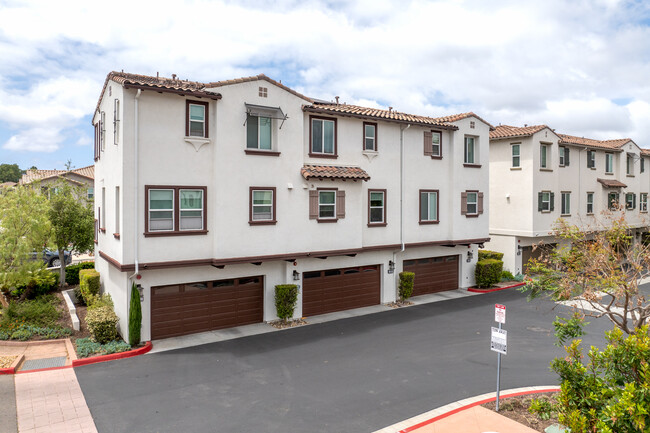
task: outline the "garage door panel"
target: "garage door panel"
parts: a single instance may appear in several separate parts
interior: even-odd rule
[[[413,296],[440,292],[444,291],[455,290],[458,288],[459,268],[458,256],[445,256],[443,257],[438,257],[410,260],[404,261],[404,271],[415,273]]]
[[[152,288],[151,310],[151,317],[152,339],[157,339],[237,326],[254,323],[263,322],[263,277],[246,277],[244,278],[194,283],[182,285]]]

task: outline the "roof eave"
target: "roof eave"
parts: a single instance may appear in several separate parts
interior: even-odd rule
[[[188,90],[173,89],[162,87],[144,85],[140,84],[126,83],[122,86],[126,89],[136,89],[154,91],[161,93],[168,93],[177,94],[181,96],[190,95],[199,98],[205,98],[213,100],[218,100],[222,99],[222,95],[218,93]]]
[[[303,106],[303,111],[319,114],[326,114],[331,116],[348,117],[373,120],[393,123],[415,125],[440,129],[451,130],[458,130],[458,126],[447,124],[437,124],[415,121],[410,121],[397,119],[393,119],[381,117],[350,113],[333,112],[329,110],[318,108],[311,106]]]

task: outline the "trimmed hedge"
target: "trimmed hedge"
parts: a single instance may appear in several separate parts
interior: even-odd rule
[[[75,285],[80,284],[79,271],[83,269],[94,269],[94,262],[82,262],[75,264],[67,265],[65,269],[66,269],[66,275],[65,280],[68,285]]]
[[[106,305],[95,308],[89,310],[86,316],[86,322],[93,339],[95,341],[101,344],[105,344],[118,338],[117,328],[116,326],[119,320],[112,307]]]
[[[92,303],[92,298],[99,294],[100,286],[100,273],[93,269],[83,269],[79,271],[80,285],[80,291],[84,301],[89,307]]]
[[[399,273],[399,295],[401,300],[403,301],[411,297],[413,292],[415,274],[412,272],[408,272],[404,271]]]
[[[494,259],[485,259],[477,261],[475,272],[476,285],[480,288],[487,288],[495,284],[500,281],[501,275],[503,268],[503,261]]]
[[[294,312],[297,301],[298,289],[297,285],[293,284],[275,285],[275,304],[278,317],[285,321],[293,317]]]
[[[479,261],[487,259],[502,260],[504,255],[504,253],[488,250],[479,250],[478,253],[478,259]]]

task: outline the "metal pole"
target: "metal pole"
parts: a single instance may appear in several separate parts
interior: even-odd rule
[[[496,409],[497,413],[499,410],[499,406],[500,386],[500,380],[501,358],[501,354],[502,353],[498,352],[497,374],[496,403]],[[501,330],[502,329],[502,325],[503,324],[499,323],[499,328],[497,329]]]

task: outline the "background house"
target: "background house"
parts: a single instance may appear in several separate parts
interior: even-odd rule
[[[128,300],[132,280],[141,286],[143,298],[143,340],[154,339],[275,319],[274,285],[292,282],[301,285],[296,316],[306,316],[395,301],[399,271],[412,269],[416,274],[415,295],[472,286],[478,245],[488,240],[487,199],[490,125],[472,113],[435,118],[315,100],[263,75],[226,81],[207,83],[113,72],[108,75],[93,119],[96,129],[95,162],[95,210],[98,223],[96,267],[101,273],[103,290],[112,295],[123,335],[127,332]]]
[[[46,170],[32,169],[26,170],[19,182],[19,185],[28,185],[37,183],[43,191],[48,191],[52,188],[56,188],[56,184],[62,181],[66,182],[71,186],[81,189],[89,200],[94,197],[94,165],[70,170]]]

